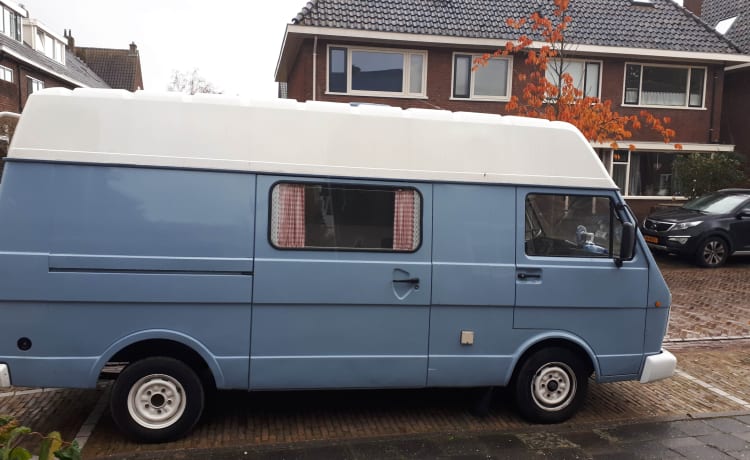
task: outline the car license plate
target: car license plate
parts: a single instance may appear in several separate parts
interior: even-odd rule
[[[658,244],[659,242],[659,238],[657,237],[652,236],[648,235],[644,235],[644,237],[645,241],[649,243]]]

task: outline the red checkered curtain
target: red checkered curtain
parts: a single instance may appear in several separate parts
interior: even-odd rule
[[[395,190],[394,216],[393,249],[397,251],[411,251],[417,246],[414,244],[415,238],[416,203],[415,199],[416,193],[414,190]]]
[[[272,207],[273,211],[272,222],[272,238],[275,242],[277,246],[287,248],[301,248],[305,246],[305,186],[301,184],[279,184],[276,188],[273,198],[274,202]]]

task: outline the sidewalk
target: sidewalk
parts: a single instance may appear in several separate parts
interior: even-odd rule
[[[319,459],[324,460],[347,459],[375,460],[384,459],[541,459],[545,458],[562,459],[683,459],[750,459],[750,411],[743,414],[729,414],[719,417],[696,419],[667,419],[638,423],[602,426],[544,426],[518,431],[472,434],[433,434],[416,437],[412,436],[384,438],[373,440],[331,443],[311,442],[261,447],[251,444],[230,448],[196,449],[168,452],[130,453],[106,457],[110,459],[150,460],[176,458],[187,460],[278,459]]]

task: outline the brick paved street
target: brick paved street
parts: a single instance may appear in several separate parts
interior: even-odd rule
[[[656,254],[657,260],[673,295],[673,301],[667,339],[673,341],[725,337],[739,337],[750,338],[750,257],[744,256],[731,258],[725,267],[717,269],[700,269],[678,257]]]
[[[185,452],[198,448],[228,448],[251,444],[260,448],[288,443],[337,443],[397,436],[426,436],[438,433],[461,433],[470,436],[534,428],[518,418],[509,406],[506,394],[500,390],[489,416],[480,419],[471,415],[469,409],[476,394],[466,390],[430,390],[426,391],[380,391],[264,393],[220,392],[210,404],[204,418],[192,435],[178,442],[160,445],[137,445],[126,440],[118,433],[106,410],[84,450],[85,459],[104,458],[125,452],[167,458],[176,451]],[[750,258],[734,260],[725,268],[714,270],[699,269],[674,258],[658,257],[674,297],[668,346],[679,358],[679,372],[674,378],[648,385],[626,382],[602,385],[592,384],[589,397],[582,411],[560,429],[666,417],[686,418],[708,414],[750,410],[750,341],[734,338],[750,335],[750,287]],[[50,392],[16,395],[0,394],[0,413],[10,413],[42,430],[61,429],[66,439],[71,439],[96,404],[102,391],[59,390]],[[721,338],[725,340],[692,341],[693,339]]]

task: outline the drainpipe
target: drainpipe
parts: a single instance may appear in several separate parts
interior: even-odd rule
[[[318,37],[317,34],[314,38],[313,55],[312,53],[313,59],[312,86],[312,100],[315,101],[317,100],[316,96],[317,90],[316,86],[317,68],[317,51]]]
[[[708,143],[718,143],[718,140],[714,141],[714,118],[716,110],[716,88],[718,77],[717,73],[714,69],[713,73],[712,86],[712,105],[711,109],[710,118],[709,136]]]

